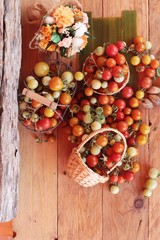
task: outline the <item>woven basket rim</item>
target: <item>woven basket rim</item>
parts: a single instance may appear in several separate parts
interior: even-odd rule
[[[113,95],[118,93],[126,86],[129,81],[130,77],[130,70],[128,62],[127,61],[125,62],[128,67],[129,70],[127,75],[123,81],[123,85],[117,90],[119,91],[113,92],[103,93],[102,91],[102,93],[97,91],[93,89],[94,91],[94,93],[101,95],[106,95],[110,96],[108,95]],[[86,63],[91,56],[94,62],[95,62],[93,57],[92,57],[95,51],[91,53],[90,53],[88,57],[86,58],[84,64],[83,62],[82,71],[84,74],[84,81],[87,86],[89,86],[87,80],[86,82],[85,73],[85,69],[84,71]],[[101,69],[98,67],[97,65],[98,69]],[[96,63],[95,64],[96,66]]]
[[[124,150],[121,158],[122,160],[125,154],[127,149],[127,145],[126,140],[123,134],[116,129],[107,127],[103,128],[102,128],[89,134],[78,146],[79,147],[74,147],[73,149],[70,158],[74,152],[75,153],[78,154],[78,160],[81,165],[85,168],[86,168],[86,170],[91,172],[91,174],[97,174],[94,176],[98,176],[99,180],[100,183],[102,179],[103,183],[105,179],[106,182],[108,180],[108,176],[102,176],[92,170],[92,169],[88,167],[86,163],[84,163],[81,157],[80,151],[81,149],[85,144],[86,143],[93,137],[98,134],[107,131],[105,132],[110,131],[112,131],[120,135],[121,136],[124,143]],[[119,162],[115,164],[112,168],[107,171],[107,175],[109,175],[109,173],[113,171],[116,166],[117,166]],[[67,167],[69,166],[70,162],[68,162]],[[70,174],[69,174],[70,176],[72,175]],[[67,172],[69,172],[68,170]]]

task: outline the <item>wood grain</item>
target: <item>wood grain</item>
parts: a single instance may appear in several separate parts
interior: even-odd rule
[[[152,129],[150,136],[149,153],[149,166],[159,167],[160,165],[159,157],[160,145],[160,126],[159,122],[160,114],[160,108],[156,107],[155,109],[151,110],[150,111],[149,115],[149,119]],[[160,220],[159,211],[160,213],[159,196],[159,188],[157,188],[154,192],[154,194],[152,198],[150,198],[149,203],[149,240],[158,240],[160,237],[160,227],[159,229]],[[158,0],[153,0],[155,1],[150,2],[149,9],[150,7],[149,17],[149,21],[150,25],[149,30],[149,38],[153,44],[153,48],[155,53],[159,54],[159,43],[160,33],[159,29],[160,13],[160,5]],[[156,84],[160,87],[160,81],[158,80]]]
[[[17,233],[16,240],[51,240],[55,239],[64,240],[125,240],[129,239],[138,240],[160,240],[159,195],[159,187],[155,190],[152,198],[148,201],[143,199],[142,192],[147,175],[147,171],[150,166],[160,167],[160,163],[158,159],[160,146],[159,107],[149,111],[143,110],[143,121],[152,123],[150,137],[148,145],[140,149],[141,153],[139,159],[141,163],[141,172],[136,174],[136,178],[133,184],[126,184],[121,187],[121,191],[116,197],[110,193],[106,184],[87,189],[80,186],[69,178],[66,174],[66,168],[67,160],[71,152],[72,144],[68,142],[63,123],[60,125],[56,133],[57,139],[54,144],[39,144],[35,143],[33,135],[20,126],[21,173],[20,180],[20,191],[17,218],[14,221],[14,229]],[[142,1],[138,0],[86,0],[81,0],[84,11],[91,11],[93,17],[121,17],[123,10],[137,10],[137,19],[138,35],[142,35],[146,40],[150,39],[153,45],[154,52],[158,52],[159,48],[160,28],[159,23],[160,19],[160,5],[158,0],[146,0]],[[30,26],[26,22],[25,11],[30,1],[21,0],[23,14],[23,53],[21,77],[21,83],[32,69],[35,62],[39,59],[45,56],[26,47],[37,28],[35,25]],[[73,57],[71,60],[74,71],[78,69],[78,58]],[[48,0],[43,0],[43,4],[48,3]],[[70,65],[70,60],[66,60]],[[35,4],[37,1],[32,0]]]
[[[21,36],[20,13],[19,0],[12,1],[7,1],[1,1],[0,6],[0,47],[1,51],[0,56],[0,120],[0,222],[8,221],[15,217],[16,215],[18,192],[19,163],[19,144],[18,121],[18,113],[17,96],[17,92],[19,80],[19,75],[21,63]]]

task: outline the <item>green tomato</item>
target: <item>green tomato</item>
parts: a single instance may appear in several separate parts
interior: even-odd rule
[[[158,176],[160,172],[159,173],[159,169],[155,168],[150,168],[148,172],[148,176],[152,179],[156,179]]]
[[[114,186],[114,185],[110,187],[110,190],[112,194],[118,194],[120,189],[119,188],[118,186]]]
[[[74,79],[73,73],[69,71],[66,71],[62,73],[61,78],[63,82],[68,83],[72,82]]]
[[[143,194],[143,196],[147,198],[151,197],[152,193],[153,192],[149,189],[144,189]]]
[[[154,190],[157,186],[158,184],[156,180],[154,179],[148,179],[146,182],[146,188],[152,190]]]
[[[35,74],[39,77],[43,77],[46,76],[49,72],[49,65],[47,63],[43,62],[39,62],[34,66],[34,70]]]

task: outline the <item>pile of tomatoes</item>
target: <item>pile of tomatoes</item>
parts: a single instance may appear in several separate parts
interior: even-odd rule
[[[64,114],[69,104],[71,103],[72,97],[76,89],[76,85],[73,73],[69,70],[68,70],[66,65],[62,63],[58,62],[53,63],[49,65],[45,62],[39,62],[35,64],[33,72],[31,75],[26,77],[25,84],[27,88],[52,101],[57,103],[59,106],[55,109],[50,108],[46,106],[42,103],[23,95],[19,95],[19,118],[23,125],[32,130],[36,132],[46,132],[53,129],[58,126],[58,125],[63,119]]]
[[[134,67],[135,65],[135,69],[139,74],[139,82],[140,90],[137,91],[136,95],[138,99],[143,100],[145,96],[146,90],[148,90],[152,86],[154,82],[153,80],[155,80],[157,76],[160,76],[160,67],[159,69],[160,64],[159,60],[155,58],[155,57],[152,53],[152,43],[149,41],[145,41],[143,37],[141,36],[136,36],[133,40],[133,44],[130,45],[127,51],[130,52],[132,52],[134,56],[131,57],[131,63]]]
[[[80,152],[82,160],[91,168],[96,172],[101,175],[107,176],[107,174],[111,168],[113,169],[120,162],[124,155],[126,150],[126,142],[124,137],[119,132],[114,130],[114,129],[109,128],[107,132],[104,128],[104,131],[100,133],[96,133],[96,135],[90,140],[80,149]]]
[[[129,76],[130,74],[128,65],[125,57],[120,51],[124,49],[126,44],[125,43],[121,41],[117,41],[116,44],[109,44],[102,46],[97,47],[94,52],[89,55],[85,62],[83,66],[83,71],[85,75],[85,81],[88,87],[92,87],[95,92],[102,94],[112,95],[118,92],[126,85],[129,80]]]
[[[105,147],[107,154],[106,156],[103,151],[103,157],[101,152],[97,143],[94,147],[97,151],[94,155],[93,159],[94,163],[97,162],[97,154],[99,159],[104,157],[104,163],[106,168],[109,169],[119,160],[118,165],[115,169],[110,175],[110,179],[111,191],[114,193],[118,193],[119,189],[118,185],[124,182],[129,182],[133,181],[135,173],[140,170],[140,164],[137,160],[137,156],[139,155],[139,146],[142,146],[146,144],[148,140],[148,135],[150,132],[150,127],[142,121],[142,112],[139,108],[140,104],[140,100],[136,97],[134,93],[133,88],[129,86],[125,86],[118,97],[114,96],[109,96],[100,94],[96,94],[91,87],[87,87],[81,91],[77,92],[76,96],[72,100],[70,108],[71,115],[68,123],[68,127],[70,134],[68,138],[73,142],[80,142],[84,140],[91,132],[101,129],[103,127],[110,127],[116,129],[123,134],[126,140],[128,146],[125,154],[122,160],[120,160],[120,155],[117,155],[118,159],[114,159],[114,160],[110,158],[114,152],[112,146],[118,141],[113,138],[110,142],[110,146]],[[104,174],[104,168],[99,170],[99,160],[96,166],[92,167],[91,164],[86,164],[90,167],[101,174]],[[101,141],[100,145],[102,146],[106,144],[106,138],[101,137]],[[122,150],[121,149],[121,144],[117,143],[116,144],[118,151]],[[87,151],[91,151],[88,148]]]

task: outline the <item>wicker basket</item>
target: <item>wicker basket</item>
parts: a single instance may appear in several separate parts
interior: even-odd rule
[[[90,54],[86,59],[83,65],[83,70],[82,70],[85,76],[84,80],[85,84],[89,87],[91,86],[90,82],[87,78],[87,75],[85,73],[85,67],[87,62],[91,61],[95,64],[93,64],[98,70],[99,68],[96,63],[93,54],[94,56],[94,52]],[[116,94],[122,90],[126,85],[129,81],[130,75],[130,71],[129,69],[128,73],[123,82],[122,86],[119,87],[118,91],[114,92],[110,92],[108,89],[105,93],[94,90],[95,93],[102,95],[112,95]],[[128,65],[128,70],[129,68],[129,66],[127,62],[126,63],[127,67]]]
[[[59,100],[55,101],[46,98],[45,96],[46,90],[49,94],[50,93],[50,89],[46,86],[42,87],[41,91],[37,90],[33,91],[29,89],[25,82],[24,81],[25,89],[24,87],[22,93],[18,95],[18,102],[19,104],[24,101],[25,96],[31,100],[34,100],[42,104],[42,106],[37,108],[33,108],[30,101],[30,103],[28,103],[28,107],[30,114],[39,112],[40,108],[44,106],[49,108],[53,110],[58,116],[57,122],[56,126],[48,128],[49,129],[43,130],[38,130],[36,125],[38,124],[36,122],[31,124],[31,125],[26,126],[23,121],[26,119],[23,116],[23,111],[22,111],[19,106],[19,119],[20,121],[25,127],[33,132],[40,133],[48,133],[54,130],[63,120],[68,109],[70,105],[68,105],[60,104]],[[56,60],[51,62],[54,71],[53,72],[51,69],[49,73],[51,77],[58,76],[60,77],[62,73],[66,71],[71,71],[72,73],[72,69],[70,66],[63,62]],[[74,79],[73,81],[75,85],[75,86],[71,88],[71,97],[73,98],[75,94],[77,86],[77,83]],[[34,72],[30,73],[40,82],[42,77],[38,77]],[[44,117],[43,114],[39,114],[41,119]],[[61,110],[61,114],[60,115],[59,110]]]
[[[106,132],[110,132],[111,131],[120,135],[124,143],[124,150],[122,156],[122,160],[126,151],[127,147],[126,140],[123,134],[117,130],[112,128],[101,128],[101,129],[94,132],[93,132],[89,135],[85,139],[78,147],[74,148],[73,149],[68,161],[67,166],[67,174],[74,180],[82,186],[87,187],[91,187],[99,183],[104,183],[110,178],[107,176],[102,176],[98,174],[88,167],[83,161],[81,157],[80,151],[83,146],[92,138],[96,135],[100,133]],[[106,173],[108,174],[119,164],[117,163]]]

